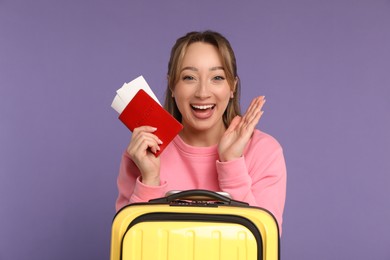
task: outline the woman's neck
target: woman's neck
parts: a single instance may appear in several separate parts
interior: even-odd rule
[[[216,128],[216,127],[210,130],[201,131],[188,127],[184,127],[180,134],[179,134],[183,141],[187,144],[192,146],[203,147],[207,147],[212,146],[218,144],[220,140],[226,129],[225,128],[222,124],[220,128]]]

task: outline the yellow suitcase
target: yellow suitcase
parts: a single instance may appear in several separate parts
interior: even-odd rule
[[[126,206],[115,215],[112,226],[110,260],[212,260],[216,259],[229,260],[245,259],[274,260],[280,259],[279,234],[278,225],[273,215],[265,209],[249,206],[245,203],[233,200],[217,193],[205,190],[190,190],[173,194],[163,198],[152,200],[148,203],[137,203]]]

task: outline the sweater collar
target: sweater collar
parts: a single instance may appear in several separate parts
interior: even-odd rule
[[[173,144],[183,152],[189,154],[193,156],[213,156],[218,155],[218,149],[217,151],[218,145],[216,144],[211,146],[203,147],[191,146],[184,142],[182,138],[178,135],[173,139]]]

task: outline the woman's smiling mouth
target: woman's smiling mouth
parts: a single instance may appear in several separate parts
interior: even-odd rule
[[[192,109],[197,110],[203,110],[212,109],[216,106],[213,104],[209,104],[211,105],[191,105]]]
[[[191,104],[191,106],[193,113],[194,116],[199,119],[207,119],[211,117],[213,115],[214,109],[216,105],[214,104],[201,105],[197,105]]]

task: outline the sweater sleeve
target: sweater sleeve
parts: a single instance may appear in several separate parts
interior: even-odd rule
[[[164,196],[166,189],[166,182],[162,180],[160,186],[149,186],[142,183],[140,179],[141,175],[137,167],[125,152],[122,156],[122,159],[120,165],[119,174],[117,179],[118,195],[116,202],[116,211],[118,211],[123,207],[130,203],[142,202],[146,202],[152,199]]]
[[[278,222],[280,235],[282,230],[282,219],[285,201],[286,191],[286,167],[282,149],[278,142],[270,136],[265,135],[265,138],[252,138],[249,146],[243,157],[229,162],[221,162],[217,161],[216,165],[217,169],[220,187],[223,191],[228,192],[234,199],[247,202],[252,206],[256,206],[264,208],[268,210],[274,215]]]

